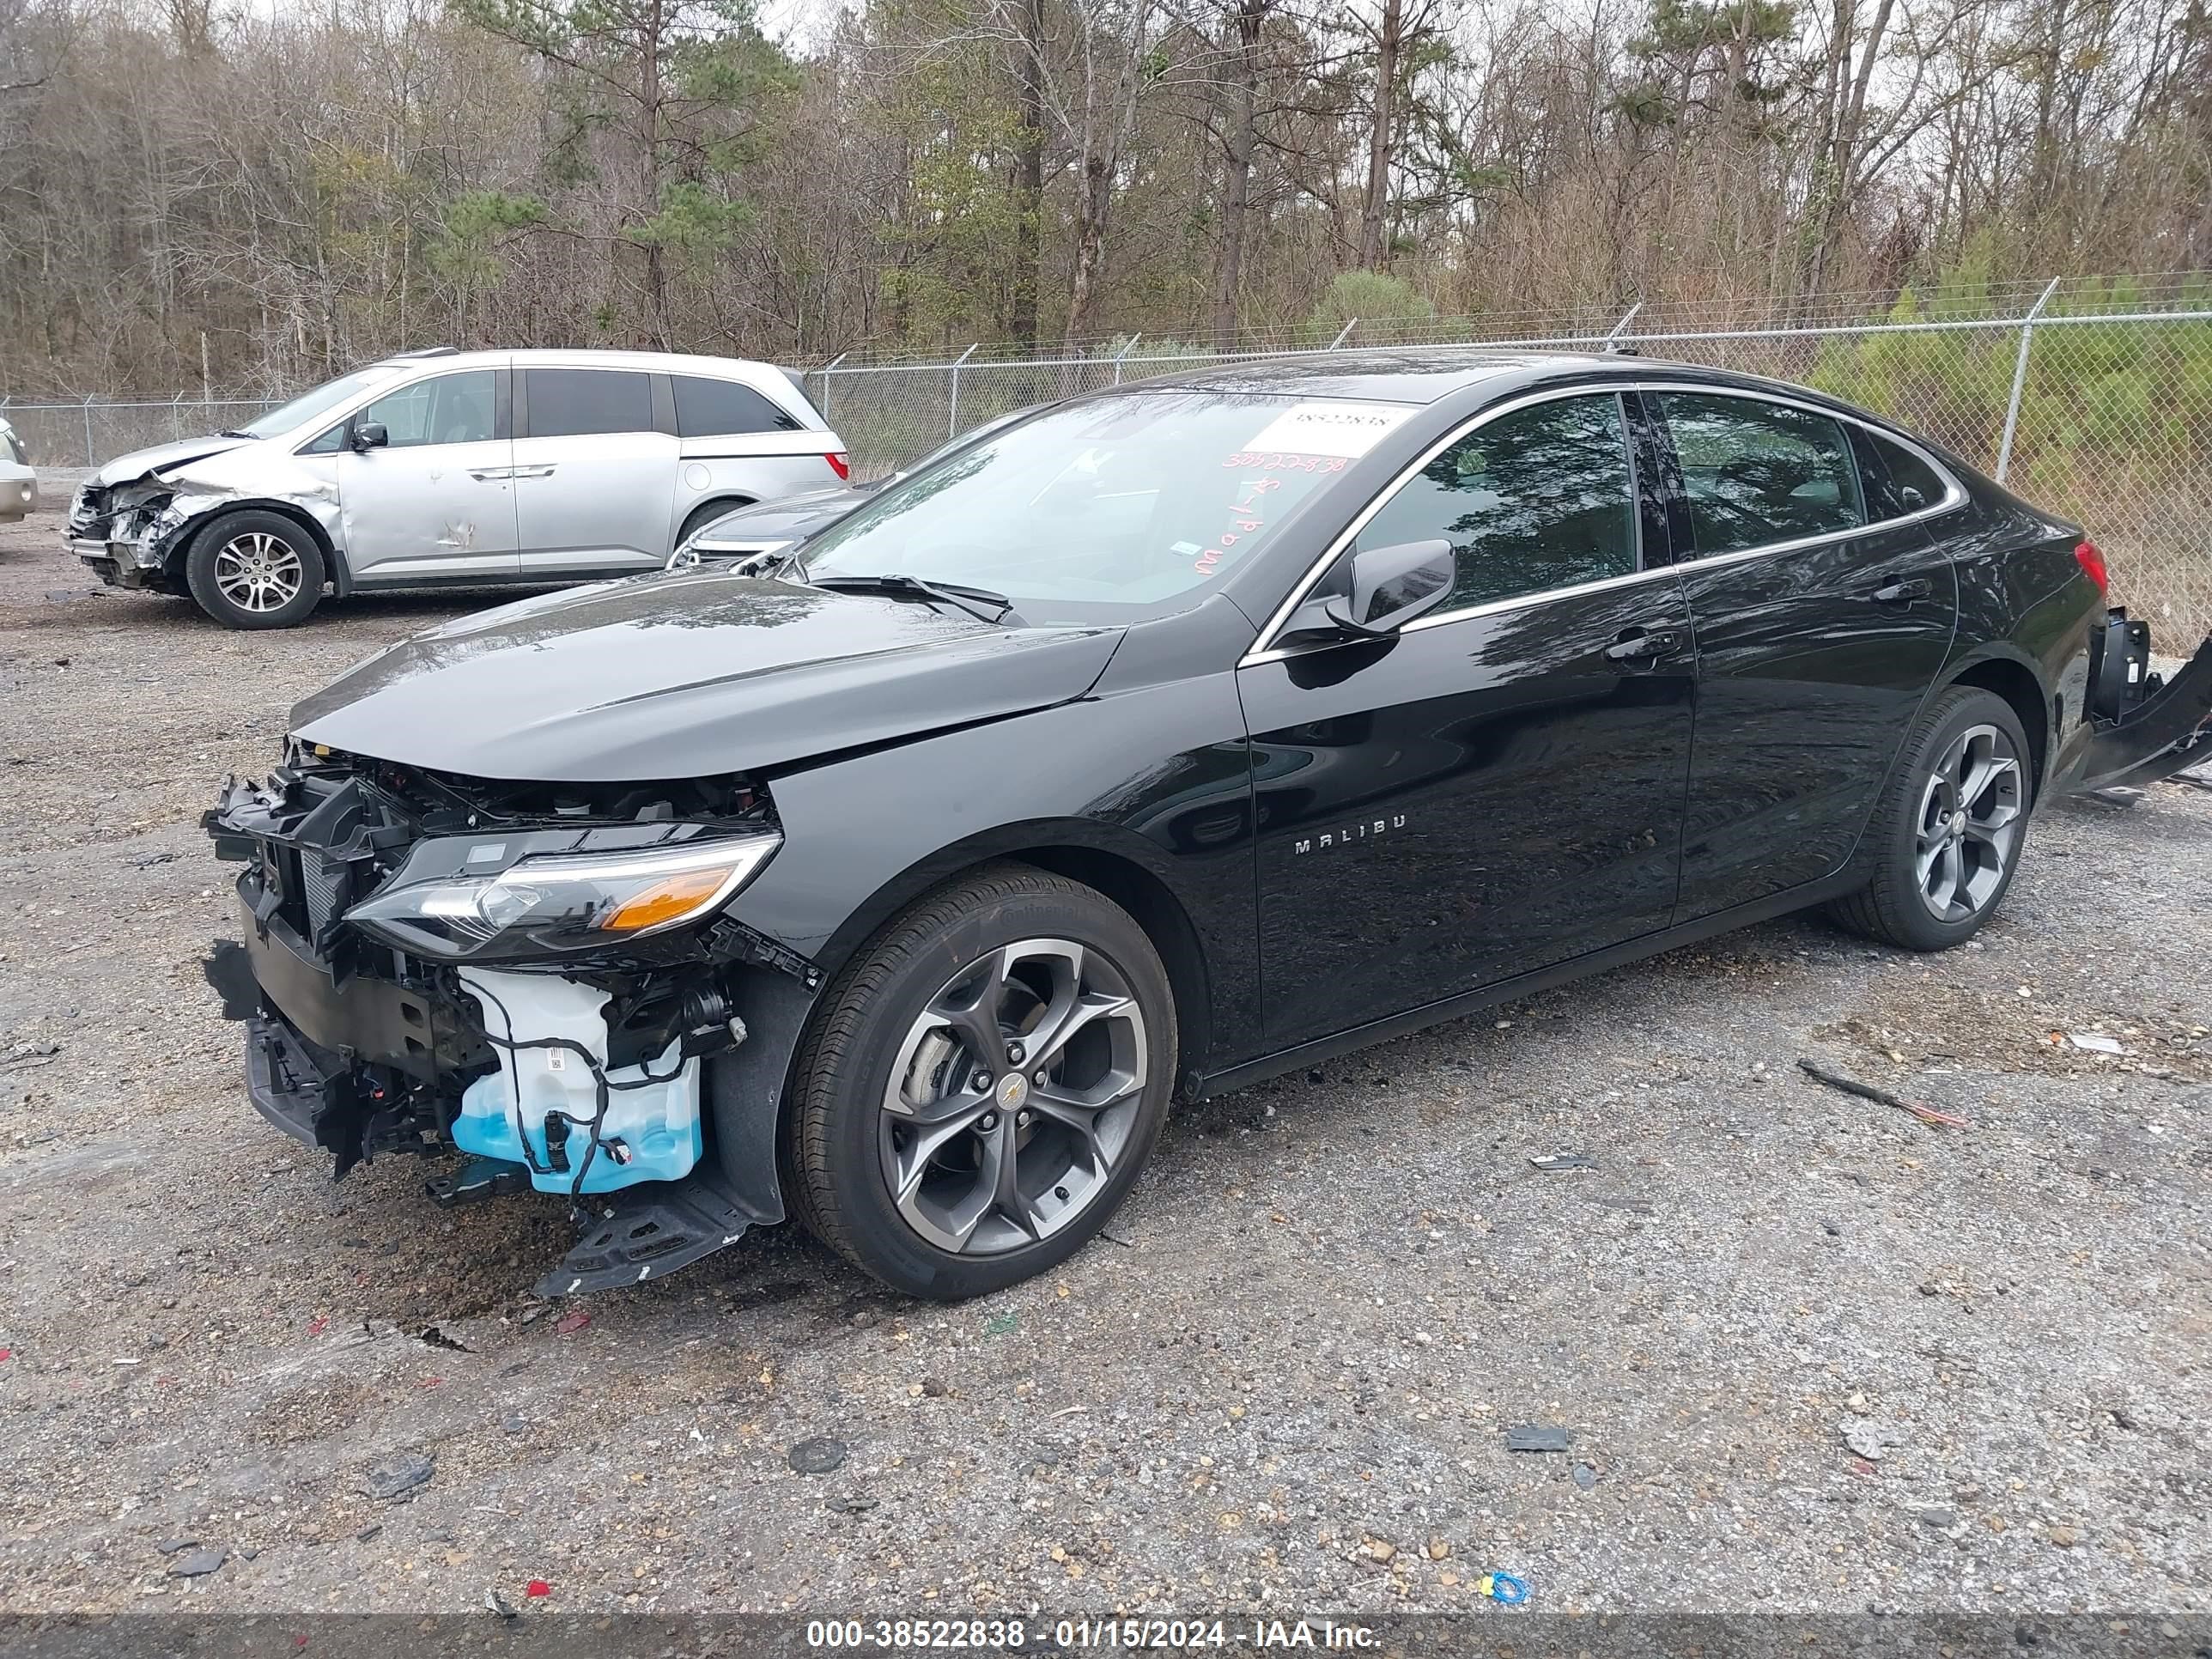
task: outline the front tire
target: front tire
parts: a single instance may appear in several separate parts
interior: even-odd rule
[[[198,533],[185,557],[186,584],[191,597],[210,617],[232,629],[258,630],[292,627],[302,623],[319,604],[326,573],[319,545],[297,522],[275,512],[248,510],[222,514]]]
[[[1953,687],[1938,695],[1912,732],[1866,833],[1872,875],[1866,888],[1831,905],[1831,915],[1849,930],[1899,947],[1926,952],[1950,948],[1972,938],[1993,914],[2011,884],[2024,848],[2033,786],[2031,750],[2018,716],[2004,700],[1978,687]]]
[[[1163,1127],[1177,1064],[1176,1014],[1167,975],[1148,936],[1124,911],[1092,889],[1024,865],[994,865],[928,894],[890,924],[838,978],[802,1049],[787,1148],[797,1216],[820,1239],[895,1290],[947,1301],[988,1292],[1045,1271],[1074,1254],[1119,1208]]]

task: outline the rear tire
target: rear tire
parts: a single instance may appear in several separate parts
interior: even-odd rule
[[[197,534],[185,556],[185,580],[191,596],[210,617],[232,629],[258,630],[292,627],[302,623],[319,602],[326,574],[321,552],[313,538],[295,521],[280,514],[258,509],[220,514]]]
[[[1950,948],[1972,938],[1993,914],[2008,889],[2024,850],[2033,787],[2032,754],[2020,720],[2004,699],[1978,687],[1953,687],[1938,695],[1909,738],[1862,842],[1872,873],[1865,888],[1829,905],[1831,917],[1848,930],[1898,947],[1925,952]]]
[[[1148,936],[1125,912],[1093,890],[1026,866],[1001,863],[975,872],[924,896],[886,927],[839,976],[801,1049],[787,1148],[794,1214],[817,1237],[883,1282],[910,1295],[951,1301],[989,1291],[1048,1270],[1073,1254],[1112,1217],[1138,1176],[1164,1124],[1176,1067],[1176,1018],[1167,974]]]
[[[702,529],[716,520],[755,503],[744,498],[719,498],[696,507],[684,520],[671,550],[681,547]]]

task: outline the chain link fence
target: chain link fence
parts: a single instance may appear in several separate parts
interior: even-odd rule
[[[2117,597],[2154,622],[2166,648],[2185,647],[2212,629],[2212,278],[2091,279],[2008,291],[1924,295],[1882,306],[1844,295],[1783,325],[1734,316],[1720,306],[1639,307],[1624,318],[1521,316],[1316,325],[1214,351],[1168,339],[1123,338],[1056,357],[1006,358],[977,349],[934,362],[836,362],[796,374],[853,454],[857,477],[876,477],[910,464],[958,433],[1032,404],[1217,362],[1295,354],[1320,363],[1382,347],[1449,344],[1522,350],[1632,348],[1644,358],[1706,364],[1807,384],[1893,419],[2003,480],[2024,496],[2083,524],[2112,560]],[[91,465],[132,448],[239,426],[276,406],[276,400],[178,398],[167,402],[0,403],[40,466]]]
[[[0,416],[13,424],[35,467],[70,471],[95,467],[116,455],[162,443],[235,428],[281,405],[284,399],[179,398],[164,401],[132,402],[87,398],[69,402],[20,402],[0,398]]]

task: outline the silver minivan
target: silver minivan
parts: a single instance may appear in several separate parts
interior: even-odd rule
[[[301,623],[324,595],[387,587],[554,583],[654,570],[697,527],[739,506],[838,484],[849,475],[842,445],[790,377],[769,365],[727,358],[599,350],[457,351],[446,347],[386,359],[335,379],[234,431],[144,449],[108,462],[76,492],[66,532],[73,550],[110,585],[189,594],[217,621],[248,629]]]

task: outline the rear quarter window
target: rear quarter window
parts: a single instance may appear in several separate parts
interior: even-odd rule
[[[1857,435],[1869,452],[1871,464],[1866,470],[1869,520],[1877,521],[1906,516],[1942,504],[1949,490],[1944,476],[1910,448],[1869,429]]]
[[[678,436],[688,438],[805,429],[802,422],[757,390],[737,382],[702,376],[675,375],[672,377]]]

